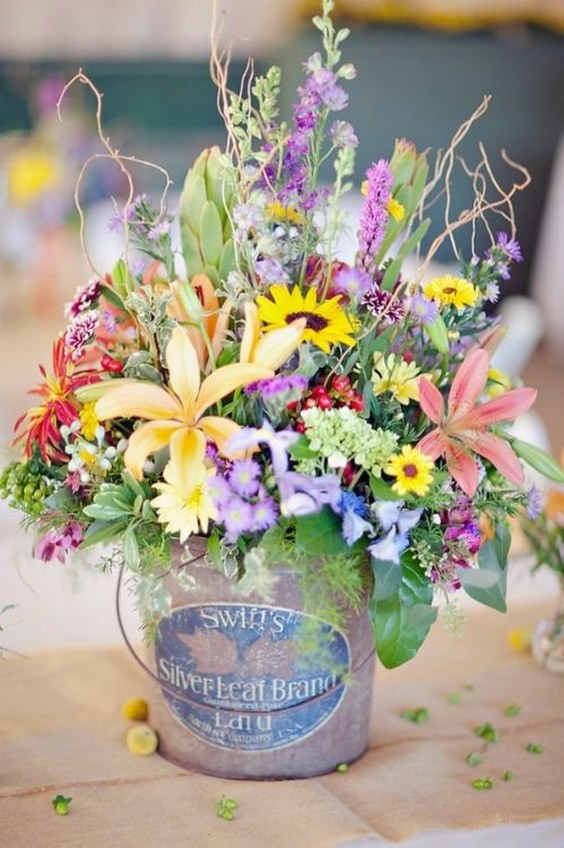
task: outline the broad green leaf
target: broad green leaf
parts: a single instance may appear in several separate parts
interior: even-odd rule
[[[501,521],[496,526],[493,541],[496,555],[501,568],[506,569],[507,561],[511,544],[511,534],[508,526],[505,522]]]
[[[130,512],[130,509],[125,510],[115,506],[105,505],[97,503],[94,503],[87,506],[83,509],[84,514],[91,518],[108,522],[111,521],[121,519],[128,516]]]
[[[401,565],[387,560],[383,560],[372,557],[371,562],[375,580],[373,594],[375,600],[380,601],[399,591],[402,581],[402,570]]]
[[[229,273],[235,269],[236,265],[236,261],[235,250],[233,241],[230,237],[224,244],[222,250],[219,265],[219,275],[222,280],[226,280]]]
[[[427,635],[431,626],[437,617],[437,609],[432,606],[433,592],[426,577],[419,567],[412,562],[408,554],[403,554],[401,566],[401,584],[398,590],[389,596],[380,600],[375,597],[370,600],[370,612],[374,633],[377,653],[382,663],[388,668],[393,668],[411,659],[417,652]]]
[[[179,203],[179,215],[181,227],[186,223],[193,232],[199,235],[201,234],[200,225],[202,211],[207,201],[207,194],[204,176],[194,172],[189,171],[185,180]]]
[[[288,450],[288,452],[293,459],[313,458],[317,456],[317,452],[312,450],[309,446],[309,440],[301,434],[297,441],[292,444]]]
[[[402,244],[398,252],[398,258],[405,259],[417,246],[426,234],[432,220],[428,218],[423,220],[417,228]]]
[[[302,516],[295,519],[296,533],[296,550],[309,554],[313,557],[317,555],[324,556],[351,550],[342,537],[341,532],[341,523],[338,517],[328,507],[324,507],[320,512]]]
[[[489,589],[496,585],[499,581],[499,575],[492,571],[470,568],[471,569],[461,568],[458,572],[462,586],[466,589],[469,587],[480,589]]]
[[[111,273],[112,282],[116,292],[124,301],[134,288],[134,281],[123,259],[119,259],[115,265]]]
[[[494,575],[495,581],[490,587],[482,587],[464,582],[463,569],[459,573],[466,593],[472,598],[478,602],[502,612],[506,611],[505,595],[506,591],[506,570],[498,559],[495,543],[487,539],[482,545],[478,559],[479,568]]]

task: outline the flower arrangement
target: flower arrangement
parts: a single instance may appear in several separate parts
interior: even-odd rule
[[[15,425],[23,454],[2,472],[0,491],[38,533],[36,557],[64,562],[70,552],[104,542],[103,568],[122,562],[138,579],[146,623],[157,622],[167,602],[157,580],[169,569],[173,544],[189,549],[194,535],[207,537],[208,558],[244,592],[259,590],[267,597],[274,563],[288,561],[302,576],[309,605],[323,617],[337,616],[341,602],[357,604],[368,594],[377,652],[390,668],[414,657],[437,616],[438,595],[452,612],[459,592],[503,610],[509,518],[528,502],[522,460],[560,480],[562,472],[546,454],[512,436],[505,425],[534,403],[534,389],[508,386],[490,367],[490,355],[503,331],[485,312],[521,255],[514,228],[511,198],[529,179],[516,164],[522,180],[505,192],[494,178],[485,153],[471,176],[477,196],[473,208],[449,222],[450,177],[458,144],[487,103],[460,130],[431,173],[428,157],[404,139],[396,142],[391,158],[375,161],[365,174],[356,255],[346,263],[336,253],[344,221],[341,199],[352,187],[357,138],[352,126],[340,117],[355,68],[341,61],[341,45],[349,32],[333,28],[331,0],[323,0],[322,13],[314,19],[324,47],[308,59],[291,122],[280,121],[277,106],[281,72],[274,67],[239,94],[228,91],[225,68],[216,57],[215,70],[228,137],[227,151],[205,150],[188,172],[178,206],[181,251],[173,244],[173,217],[133,191],[114,223],[125,229],[125,251],[112,273],[93,277],[66,307],[68,326],[54,343],[52,368],[41,368],[42,383],[32,391],[39,400]],[[464,260],[455,239],[464,224],[473,233],[481,223],[492,236],[486,254]],[[425,279],[427,265],[443,240],[450,239],[461,273]],[[423,250],[429,223],[427,209],[446,196],[445,232]],[[101,136],[110,156],[125,170],[127,161]],[[496,236],[487,220],[490,212],[507,226]],[[328,185],[320,177],[332,161],[334,180]]]

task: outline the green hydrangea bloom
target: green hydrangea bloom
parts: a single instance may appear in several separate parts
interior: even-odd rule
[[[382,468],[396,449],[398,438],[396,434],[379,428],[375,429],[363,418],[346,406],[337,409],[323,410],[314,407],[301,413],[307,428],[305,434],[309,441],[309,447],[327,460],[330,467],[341,468],[351,461],[374,476],[380,476]]]

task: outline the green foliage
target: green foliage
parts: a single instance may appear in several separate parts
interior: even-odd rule
[[[493,539],[485,541],[481,547],[478,559],[478,570],[466,569],[461,569],[459,573],[462,585],[468,595],[475,600],[501,612],[506,610],[505,600],[507,577],[506,569],[510,540],[510,535],[507,527],[503,522],[496,525]]]

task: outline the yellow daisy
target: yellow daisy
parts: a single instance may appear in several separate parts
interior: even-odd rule
[[[374,358],[374,370],[372,376],[373,391],[376,396],[387,392],[391,393],[392,397],[402,405],[407,405],[411,400],[418,401],[419,397],[418,379],[421,375],[415,362],[408,363],[392,354],[385,357],[380,353],[375,353]]]
[[[410,446],[404,446],[400,454],[391,457],[385,469],[385,473],[396,478],[396,482],[392,485],[392,489],[402,497],[409,493],[422,497],[429,491],[433,478],[432,471],[433,461],[419,450]]]
[[[306,325],[303,335],[303,340],[312,342],[326,353],[330,352],[331,347],[337,344],[354,345],[356,340],[349,334],[354,332],[353,325],[340,305],[340,298],[336,297],[317,303],[317,290],[312,286],[304,297],[296,284],[291,291],[286,285],[277,284],[270,287],[267,296],[259,295],[256,300],[261,320],[265,323],[267,331],[286,326],[301,318],[306,318]]]
[[[79,414],[82,427],[81,427],[84,437],[89,441],[93,441],[95,437],[96,431],[99,425],[98,419],[94,411],[95,402],[86,402]]]
[[[479,296],[479,291],[475,286],[465,279],[452,277],[450,274],[444,276],[435,278],[427,283],[423,287],[423,291],[426,298],[430,299],[443,306],[454,305],[459,311],[467,307],[473,306],[476,302]]]

